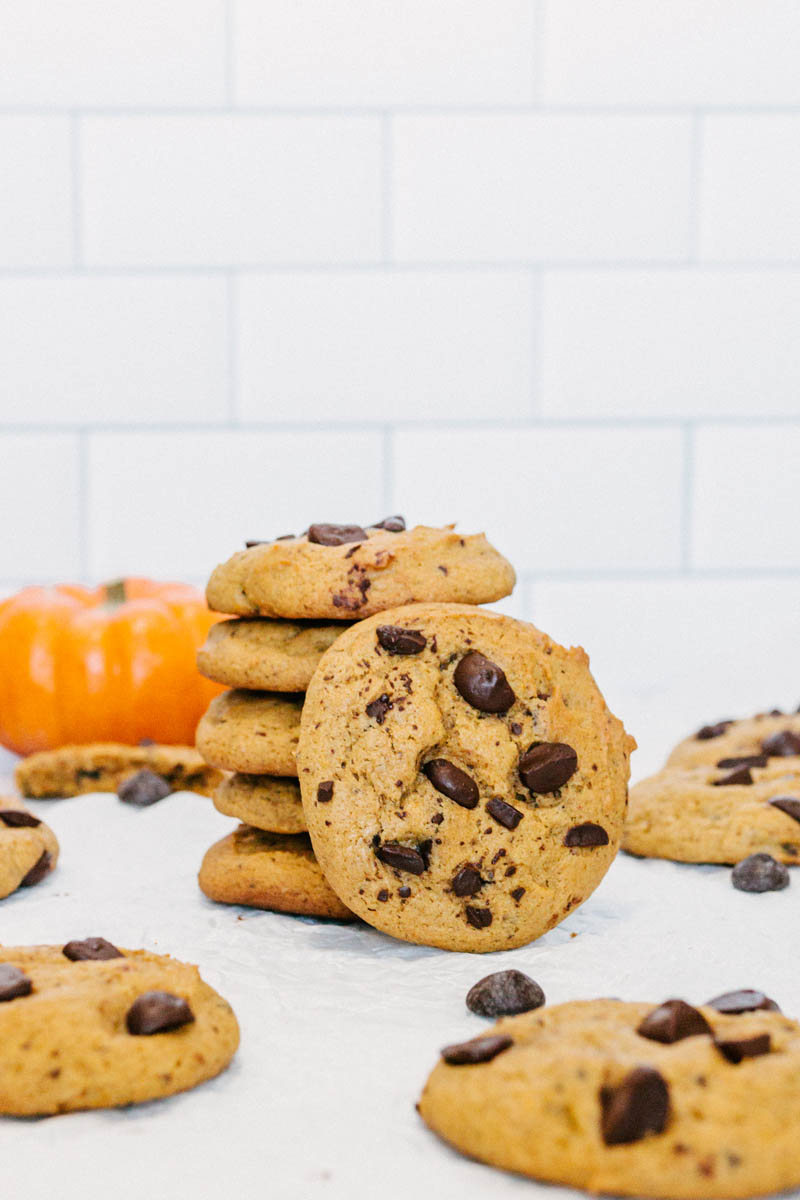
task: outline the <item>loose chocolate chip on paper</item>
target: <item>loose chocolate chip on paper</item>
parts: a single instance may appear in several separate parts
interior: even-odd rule
[[[713,786],[752,785],[753,779],[750,768],[746,766],[741,766],[735,768],[725,775],[716,780],[712,781]]]
[[[425,649],[427,642],[427,637],[418,631],[397,626],[383,625],[377,627],[376,634],[379,643],[389,654],[406,656],[419,654]]]
[[[454,684],[462,698],[473,707],[481,711],[491,713],[501,713],[506,711],[514,704],[516,697],[502,669],[496,664],[477,651],[470,651],[460,661],[454,672]]]
[[[778,796],[770,799],[768,803],[772,806],[777,808],[796,821],[800,822],[800,799],[793,797],[786,797]]]
[[[706,1005],[724,1014],[735,1015],[759,1010],[776,1011],[781,1011],[776,1002],[768,997],[761,991],[750,989],[741,989],[722,994],[708,1001]]]
[[[499,797],[495,797],[486,803],[486,809],[492,817],[507,829],[514,829],[524,817],[524,813],[504,801]]]
[[[469,809],[475,808],[479,801],[479,788],[470,776],[452,763],[443,759],[434,759],[424,764],[422,770],[435,789],[462,807]]]
[[[124,957],[121,951],[111,943],[102,937],[92,937],[82,940],[74,940],[67,943],[62,950],[63,955],[71,961],[101,961]]]
[[[784,757],[800,755],[800,736],[790,730],[785,730],[771,735],[762,741],[761,748],[764,753],[771,757]]]
[[[309,542],[326,546],[338,546],[353,542],[365,540],[367,536],[366,530],[357,525],[342,525],[318,523],[310,525],[307,535]]]
[[[478,869],[471,865],[467,865],[456,873],[452,881],[453,894],[460,897],[473,896],[479,891],[484,882]]]
[[[149,1035],[176,1029],[194,1021],[194,1016],[188,1002],[181,997],[162,991],[151,991],[141,994],[128,1010],[126,1017],[126,1025],[129,1033],[136,1036]]]
[[[466,998],[466,1005],[469,1010],[479,1015],[493,1018],[505,1015],[513,1015],[533,1010],[545,1004],[545,995],[541,987],[532,978],[517,970],[511,969],[493,973],[479,980],[469,991]]]
[[[371,528],[376,528],[383,529],[390,532],[401,532],[406,530],[406,522],[403,516],[399,515],[394,515],[385,518],[381,521],[374,524]]]
[[[730,726],[734,723],[732,719],[726,719],[714,724],[703,726],[695,735],[696,740],[708,740],[716,738],[723,735]]]
[[[490,908],[480,908],[468,905],[465,910],[467,922],[476,929],[483,929],[489,927],[492,923],[493,917]]]
[[[782,890],[790,884],[790,878],[788,868],[766,853],[756,853],[740,861],[732,870],[731,881],[736,890],[754,893]]]
[[[29,827],[34,828],[41,825],[41,821],[30,813],[14,809],[0,810],[0,821],[8,827],[15,828]]]
[[[730,1063],[738,1064],[746,1058],[756,1057],[768,1054],[771,1049],[771,1039],[770,1034],[766,1033],[736,1040],[716,1039],[715,1044],[717,1048]]]
[[[568,744],[555,742],[539,742],[533,744],[520,756],[518,770],[523,783],[534,793],[552,793],[562,787],[576,771],[578,763],[576,751]]]
[[[649,1133],[661,1133],[665,1129],[669,1113],[669,1091],[665,1081],[658,1071],[650,1067],[643,1066],[632,1069],[618,1085],[601,1089],[600,1097],[602,1110],[601,1129],[603,1139],[607,1145],[627,1144],[641,1140]]]
[[[463,1043],[450,1045],[442,1049],[441,1055],[445,1062],[451,1065],[471,1065],[485,1063],[490,1061],[513,1045],[513,1039],[506,1035],[491,1035],[474,1039]]]
[[[366,706],[366,714],[371,718],[376,720],[377,724],[382,725],[388,712],[393,706],[388,694],[384,693]]]
[[[334,785],[333,781],[323,781],[318,785],[317,792],[317,803],[329,803],[332,799],[334,789]]]
[[[702,1013],[697,1009],[680,999],[670,999],[650,1012],[638,1026],[637,1033],[641,1036],[665,1044],[671,1044],[692,1036],[712,1034],[712,1030]]]
[[[32,981],[23,971],[11,964],[0,964],[0,1002],[10,1001],[17,998],[29,995],[33,989]]]
[[[732,768],[741,766],[752,767],[766,767],[768,759],[766,754],[734,756],[719,760],[715,765],[719,768]]]
[[[159,775],[148,768],[142,768],[121,783],[117,789],[117,795],[121,801],[139,807],[147,807],[167,797],[172,791],[171,786],[163,776]]]
[[[34,865],[21,881],[19,886],[24,887],[28,887],[36,885],[44,879],[51,869],[52,865],[52,856],[48,851],[44,851]]]
[[[417,849],[397,843],[385,843],[375,849],[376,857],[387,865],[397,870],[403,871],[417,875],[421,875],[427,867],[425,856]]]
[[[564,845],[568,847],[578,847],[585,848],[609,845],[609,838],[606,830],[602,826],[589,822],[573,827],[567,832],[564,838]]]

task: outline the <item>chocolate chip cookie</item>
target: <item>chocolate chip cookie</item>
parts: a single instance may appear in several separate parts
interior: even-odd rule
[[[304,695],[298,694],[234,690],[222,694],[214,699],[199,723],[196,736],[198,750],[209,764],[222,770],[253,774],[266,774],[280,776],[296,776],[295,753],[299,732]]]
[[[786,714],[775,710],[747,719],[726,719],[703,726],[696,733],[680,742],[671,753],[667,761],[668,767],[688,767],[724,763],[734,759],[796,759],[795,768],[800,770],[800,713]]]
[[[26,758],[17,766],[15,776],[18,788],[24,796],[42,798],[65,797],[94,792],[112,792],[137,771],[147,769],[165,779],[172,791],[187,790],[210,796],[221,779],[220,772],[208,766],[194,747],[186,746],[152,744],[133,746],[116,743],[94,743],[82,745],[65,746],[55,750],[38,752]]]
[[[32,813],[18,799],[0,796],[0,900],[22,887],[30,887],[42,881],[54,868],[58,859],[59,847],[55,836],[48,826]]]
[[[198,668],[202,674],[229,687],[284,692],[300,692],[306,689],[321,656],[347,626],[343,623],[272,620],[265,618],[242,618],[218,622],[210,629],[206,642],[197,653]]]
[[[297,779],[260,775],[233,774],[226,778],[216,790],[213,797],[215,806],[219,811],[255,828],[274,833],[291,834],[306,832],[306,823]]]
[[[616,853],[622,831],[630,753],[635,744],[608,710],[580,649],[566,650],[530,625],[468,606],[431,604],[403,606],[354,625],[326,652],[308,690],[297,757],[305,815],[317,858],[332,888],[358,916],[398,938],[456,950],[489,951],[523,945],[558,923],[596,888]]]

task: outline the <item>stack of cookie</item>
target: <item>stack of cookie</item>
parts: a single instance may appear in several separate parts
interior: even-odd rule
[[[510,594],[516,580],[512,566],[481,535],[459,536],[452,527],[407,529],[402,517],[391,517],[371,526],[315,524],[301,535],[251,543],[212,573],[206,594],[211,609],[236,616],[214,625],[197,658],[200,672],[232,689],[216,698],[198,726],[197,747],[209,765],[229,773],[213,794],[216,808],[243,823],[206,853],[199,877],[201,889],[213,900],[309,915],[347,918],[353,915],[329,886],[317,863],[306,830],[295,759],[305,692],[322,656],[351,623],[398,604],[428,601],[486,604]]]

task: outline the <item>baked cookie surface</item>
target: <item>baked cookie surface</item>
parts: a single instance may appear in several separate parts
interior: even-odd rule
[[[16,798],[0,796],[0,900],[22,887],[34,886],[53,870],[58,859],[59,847],[56,837],[48,826],[32,813]]]
[[[219,622],[211,627],[206,641],[197,654],[198,669],[205,676],[233,688],[295,692],[305,691],[321,656],[347,626],[343,623],[317,622],[295,622],[262,618],[241,618]]]
[[[65,948],[51,945],[0,949],[0,1113],[24,1116],[125,1105],[162,1097],[188,1089],[224,1070],[238,1046],[238,1023],[229,1005],[202,980],[196,967],[141,950],[119,950],[105,942],[102,952],[120,956],[81,960],[82,948],[94,943],[93,954],[102,938],[85,943],[71,943]],[[76,962],[67,957],[64,948],[79,956]]]
[[[214,844],[206,853],[198,877],[201,890],[212,900],[299,915],[351,919],[353,915],[330,888],[315,858],[309,838],[304,833],[292,836],[268,833],[241,824],[237,830]]]
[[[478,604],[498,600],[512,591],[516,576],[509,562],[490,545],[483,534],[462,536],[449,527],[435,528],[420,525],[410,530],[388,528],[384,525],[371,527],[312,525],[306,534],[250,546],[213,570],[207,589],[207,603],[214,610],[245,616],[347,620],[360,619],[393,606],[419,601],[433,601]]]
[[[304,811],[316,855],[332,888],[357,915],[395,937],[450,949],[488,951],[525,944],[559,922],[595,889],[614,857],[621,836],[632,740],[607,708],[580,649],[566,650],[530,625],[468,606],[431,604],[400,607],[353,626],[326,653],[307,693],[297,758]]]
[[[15,780],[22,795],[39,798],[66,797],[86,793],[115,791],[122,782],[139,770],[146,768],[163,777],[175,791],[184,789],[209,796],[221,779],[220,773],[207,765],[194,747],[153,744],[135,747],[116,743],[96,743],[83,745],[65,746],[55,750],[37,752],[21,761],[15,770]]]
[[[282,778],[266,775],[233,774],[226,778],[215,791],[213,799],[216,808],[222,813],[236,818],[246,824],[267,832],[290,834],[306,832],[306,826],[298,780],[290,778]]]
[[[204,759],[214,767],[233,772],[282,776],[296,776],[295,752],[299,735],[300,719],[304,696],[299,694],[233,690],[214,698],[198,725],[196,737],[197,747]]]
[[[796,767],[800,770],[800,714],[784,714],[777,711],[758,715],[752,718],[720,721],[703,727],[693,735],[678,743],[667,759],[667,767],[689,767],[718,763],[722,760],[743,756],[765,756],[771,759],[792,757],[796,758]]]
[[[501,1020],[473,1041],[446,1048],[421,1097],[419,1111],[429,1127],[458,1150],[480,1161],[541,1180],[612,1194],[676,1198],[745,1197],[780,1191],[800,1184],[800,1026],[779,1012],[762,1010],[727,1016],[706,1005],[699,1010],[675,1000],[661,1006],[608,1000],[568,1003]]]

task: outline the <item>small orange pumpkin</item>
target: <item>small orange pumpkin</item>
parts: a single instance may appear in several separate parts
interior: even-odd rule
[[[189,585],[131,578],[94,588],[71,585],[27,588],[0,603],[0,744],[22,755],[67,744],[109,741],[136,744],[145,737],[159,742],[193,744],[197,722],[220,687],[198,674],[194,658],[209,629],[221,616],[210,612],[201,593]]]

